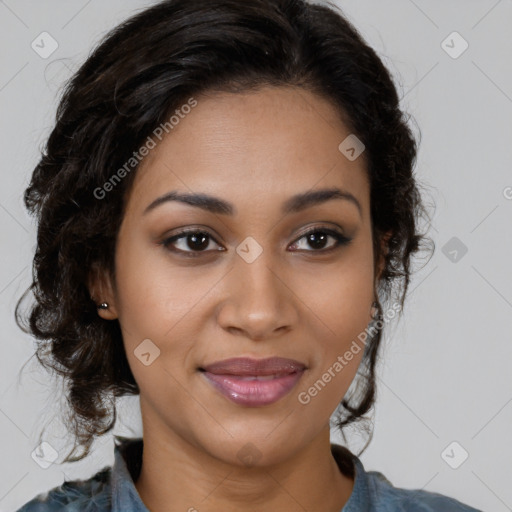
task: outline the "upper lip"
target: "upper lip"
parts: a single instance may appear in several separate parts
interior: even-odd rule
[[[289,374],[299,372],[305,369],[305,365],[296,360],[279,357],[274,357],[263,359],[256,359],[244,357],[238,357],[215,362],[199,369],[215,374],[224,375],[266,376],[277,374]]]

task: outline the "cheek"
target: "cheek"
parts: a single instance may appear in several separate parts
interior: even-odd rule
[[[350,266],[351,271],[341,272],[325,281],[312,298],[314,304],[311,308],[315,314],[309,313],[309,329],[312,337],[315,341],[315,349],[312,353],[312,368],[300,389],[297,397],[299,403],[306,407],[304,414],[311,416],[310,407],[316,409],[313,416],[326,417],[331,415],[346,393],[356,374],[365,349],[365,331],[370,320],[370,305],[373,297],[372,276],[364,266]]]
[[[301,281],[303,288],[297,293],[301,297],[306,297],[304,310],[312,338],[316,340],[314,353],[312,355],[313,368],[301,391],[305,391],[303,404],[309,399],[316,402],[316,406],[326,414],[330,414],[345,394],[355,376],[364,352],[367,326],[371,320],[370,309],[373,298],[373,256],[371,246],[371,239],[369,236],[344,254],[332,268],[313,275],[302,276]]]
[[[119,321],[128,334],[131,344],[141,337],[141,339],[153,337],[161,342],[171,333],[179,320],[190,312],[208,289],[208,283],[203,282],[200,287],[191,285],[191,274],[192,270],[178,267],[166,259],[165,248],[149,247],[147,241],[128,240],[119,244],[117,254],[116,268],[118,293],[117,300]]]
[[[201,322],[199,316],[203,314],[205,295],[218,283],[219,276],[212,273],[203,273],[201,279],[197,278],[198,269],[172,266],[158,249],[141,250],[142,243],[124,244],[120,243],[118,252],[117,263],[118,314],[125,349],[132,372],[141,389],[152,390],[171,389],[175,381],[171,376],[181,374],[193,348],[193,340],[200,338]]]
[[[370,309],[374,296],[373,282],[374,278],[372,253],[368,241],[363,241],[342,255],[337,262],[316,272],[302,273],[301,279],[297,281],[300,285],[297,293],[302,299],[309,310],[308,317],[317,319],[318,333],[322,333],[330,340],[328,345],[335,345],[343,349],[343,344],[359,334],[371,320]]]
[[[373,292],[371,275],[368,275],[366,271],[359,271],[354,267],[346,272],[340,272],[325,279],[323,283],[312,296],[312,308],[325,325],[325,328],[335,336],[346,337],[343,335],[351,332],[351,328],[368,322],[371,302],[373,297]]]

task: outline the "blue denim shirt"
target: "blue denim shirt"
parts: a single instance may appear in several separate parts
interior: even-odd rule
[[[140,497],[134,484],[141,470],[143,439],[127,439],[116,437],[114,466],[103,469],[87,480],[78,480],[64,483],[47,492],[39,494],[16,512],[52,512],[56,511],[75,512],[149,512]],[[339,512],[482,512],[447,496],[422,490],[411,490],[396,488],[388,481],[382,473],[375,471],[366,471],[360,459],[344,447],[334,444],[330,447],[342,473],[354,477],[354,487],[349,500]],[[352,468],[347,461],[351,458],[353,463]]]

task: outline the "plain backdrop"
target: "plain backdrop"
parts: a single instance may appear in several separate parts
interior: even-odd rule
[[[420,0],[349,0],[336,2],[392,71],[399,89],[403,108],[411,114],[414,133],[422,132],[416,174],[436,206],[430,233],[437,247],[434,256],[414,277],[403,318],[386,332],[378,374],[378,397],[374,415],[374,439],[361,457],[367,470],[380,470],[396,487],[421,488],[451,496],[484,511],[503,512],[512,510],[512,448],[510,437],[512,418],[512,274],[509,267],[512,260],[512,32],[512,0],[454,0],[439,2]],[[13,314],[16,301],[30,283],[32,258],[35,247],[35,225],[22,206],[22,194],[39,156],[38,152],[53,125],[59,89],[104,34],[133,13],[154,3],[147,0],[43,0],[6,0],[0,3],[0,82],[1,176],[0,199],[0,315],[2,331],[0,366],[0,511],[13,511],[38,493],[60,484],[65,479],[88,478],[114,459],[111,435],[96,443],[92,456],[78,463],[41,467],[31,458],[43,425],[49,430],[44,439],[60,450],[70,446],[57,415],[62,402],[62,383],[49,377],[32,357],[21,375],[21,368],[34,353],[34,341],[16,327]],[[121,416],[114,432],[132,436],[142,435],[137,397],[120,400]],[[59,46],[51,55],[44,58],[31,47],[43,31],[49,33]],[[354,433],[349,440],[351,449],[361,448],[364,438]],[[333,430],[332,441],[343,442]]]

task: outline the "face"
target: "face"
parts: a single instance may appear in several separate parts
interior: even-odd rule
[[[188,445],[227,463],[240,464],[240,452],[249,443],[258,448],[260,465],[279,462],[314,441],[328,426],[329,418],[345,394],[356,373],[363,351],[359,352],[339,370],[332,370],[369,323],[375,278],[373,260],[368,183],[363,156],[350,162],[337,148],[350,133],[327,101],[302,89],[269,87],[242,94],[216,93],[196,97],[196,105],[150,153],[138,168],[118,237],[116,251],[116,285],[108,284],[109,311],[99,311],[105,319],[119,318],[129,364],[140,389],[144,436],[157,435]],[[198,368],[233,357],[267,358],[276,356],[296,360],[306,367],[290,391],[273,402],[259,405],[238,403],[219,392]],[[155,200],[169,193],[209,195],[227,204],[213,211],[176,200],[168,200],[147,209]],[[344,194],[315,202],[290,202],[293,197],[320,190],[337,188]],[[330,369],[331,378],[312,392],[307,392]]]

